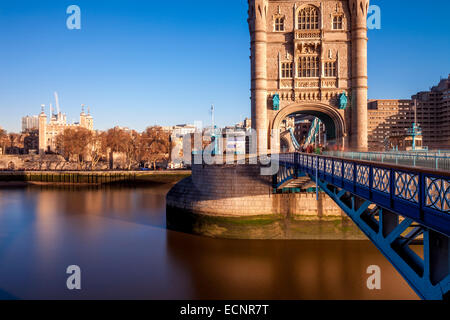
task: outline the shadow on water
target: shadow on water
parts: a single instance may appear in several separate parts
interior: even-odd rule
[[[213,297],[217,299],[373,299],[417,299],[417,297],[407,284],[375,247],[368,241],[282,240],[240,240],[210,239],[174,232],[167,232],[167,244],[169,256],[191,280],[194,299],[207,299]],[[382,290],[378,291],[367,290],[367,266],[378,264],[382,270]]]

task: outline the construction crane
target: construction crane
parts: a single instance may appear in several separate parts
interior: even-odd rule
[[[60,110],[59,99],[58,94],[55,90],[54,94],[57,111],[58,116],[60,112]]]

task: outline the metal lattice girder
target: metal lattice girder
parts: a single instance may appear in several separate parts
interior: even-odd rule
[[[449,236],[450,232],[450,172],[441,172],[416,168],[397,166],[389,164],[339,158],[317,155],[297,153],[280,154],[280,166],[292,166],[312,176],[316,176],[323,181],[343,189],[393,212],[410,218],[428,228]]]

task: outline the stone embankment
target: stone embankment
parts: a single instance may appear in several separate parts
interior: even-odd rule
[[[187,170],[174,170],[172,171],[4,171],[0,171],[0,186],[12,186],[33,184],[56,185],[62,184],[81,185],[127,184],[127,185],[150,184],[159,184],[174,183],[188,176],[192,173]]]

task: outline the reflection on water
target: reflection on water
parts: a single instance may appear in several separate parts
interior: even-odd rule
[[[72,189],[59,189],[32,187],[22,189],[0,190],[0,298],[39,299],[53,298],[72,299],[84,298],[143,299],[389,299],[417,299],[416,295],[378,250],[369,241],[329,241],[307,240],[272,241],[228,240],[206,238],[165,230],[165,196],[169,186],[142,188]],[[82,272],[82,290],[75,292],[66,289],[66,267],[73,264],[80,265]],[[382,291],[370,291],[366,288],[367,266],[380,265],[382,272]]]

